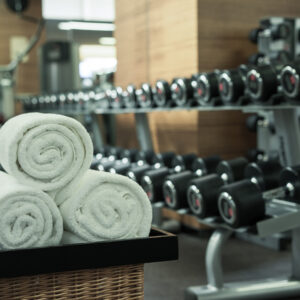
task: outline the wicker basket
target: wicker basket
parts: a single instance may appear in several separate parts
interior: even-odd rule
[[[125,299],[135,300],[144,298],[144,269],[143,264],[136,264],[134,265],[120,266],[104,268],[79,270],[55,273],[42,274],[33,276],[25,276],[9,278],[0,278],[0,300],[15,300],[19,299],[34,300],[44,300],[55,299],[59,300],[76,299],[86,299],[90,300],[99,299],[107,300],[116,299],[120,300]]]

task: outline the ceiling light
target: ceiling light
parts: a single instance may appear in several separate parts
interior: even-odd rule
[[[113,37],[101,37],[100,39],[99,37],[99,42],[101,45],[105,45],[112,46],[116,44],[116,39]]]
[[[115,25],[111,23],[107,23],[89,22],[79,22],[72,21],[68,22],[62,22],[58,23],[58,28],[61,30],[77,30],[96,31],[114,31],[115,27]]]

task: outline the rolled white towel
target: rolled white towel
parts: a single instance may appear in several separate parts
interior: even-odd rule
[[[60,207],[63,218],[65,232],[63,242],[68,243],[82,241],[92,242],[97,241],[123,239],[142,237],[148,236],[150,231],[152,218],[152,211],[150,202],[147,196],[141,187],[135,182],[124,176],[97,171],[89,170],[85,174],[76,189],[74,189],[73,195],[66,200]],[[74,240],[71,235],[76,235]]]
[[[58,245],[61,241],[63,230],[63,226],[62,217],[54,201],[45,193],[28,186],[23,185],[16,181],[13,177],[0,171],[0,181],[1,185],[0,194],[0,250],[10,249],[27,248]]]
[[[3,125],[0,130],[0,163],[7,172],[17,178],[20,182],[54,194],[53,192],[62,188],[72,181],[81,177],[85,171],[89,169],[93,155],[93,147],[91,139],[88,133],[82,125],[75,119],[60,115],[53,114],[31,113],[27,113],[12,118]]]

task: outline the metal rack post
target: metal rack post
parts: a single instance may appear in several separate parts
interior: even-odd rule
[[[136,130],[137,136],[140,146],[141,150],[153,150],[153,145],[152,141],[151,132],[149,126],[148,118],[146,113],[135,113]]]

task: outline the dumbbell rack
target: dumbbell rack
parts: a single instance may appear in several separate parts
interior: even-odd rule
[[[255,298],[266,299],[281,299],[288,296],[300,295],[300,211],[299,207],[291,207],[286,203],[280,203],[281,210],[285,212],[279,216],[276,213],[273,218],[257,223],[258,237],[264,237],[276,233],[288,230],[292,230],[292,273],[290,278],[280,279],[269,279],[256,282],[249,282],[224,284],[222,274],[221,258],[222,248],[226,241],[234,232],[241,233],[248,233],[246,229],[235,230],[221,223],[217,223],[212,220],[201,220],[202,223],[214,228],[215,230],[210,239],[206,252],[206,269],[208,280],[208,285],[204,286],[190,287],[186,289],[185,300],[204,299],[208,300],[211,299],[251,299]],[[300,163],[300,131],[297,111],[297,107],[289,104],[283,104],[274,106],[260,106],[254,105],[240,106],[236,106],[161,108],[141,109],[143,108],[129,109],[106,109],[64,110],[55,111],[50,109],[48,112],[75,115],[82,114],[93,132],[94,137],[94,141],[99,149],[103,145],[101,135],[97,118],[97,114],[111,114],[134,113],[135,115],[137,137],[142,150],[148,150],[153,148],[152,140],[148,122],[148,113],[156,111],[174,111],[187,110],[212,111],[241,110],[245,112],[253,112],[268,111],[273,112],[276,130],[276,133],[279,139],[279,147],[281,160],[283,165],[295,165]],[[161,203],[153,204],[154,219],[154,223],[159,225],[161,218],[161,213],[162,207]]]
[[[283,201],[274,198],[266,207],[269,215],[273,216],[272,218],[256,223],[258,237],[266,237],[276,233],[288,230],[292,230],[292,268],[290,276],[282,278],[268,278],[263,280],[242,282],[224,283],[221,259],[222,248],[232,234],[247,229],[240,229],[236,230],[223,224],[217,223],[212,220],[202,220],[202,222],[215,228],[215,230],[210,239],[206,251],[206,269],[208,284],[203,286],[188,287],[185,291],[185,300],[204,300],[263,299],[285,299],[289,297],[300,295],[300,206],[296,204]],[[295,165],[300,163],[300,134],[298,117],[296,109],[282,109],[273,111],[277,134],[279,138],[280,152],[281,160],[284,165]]]

